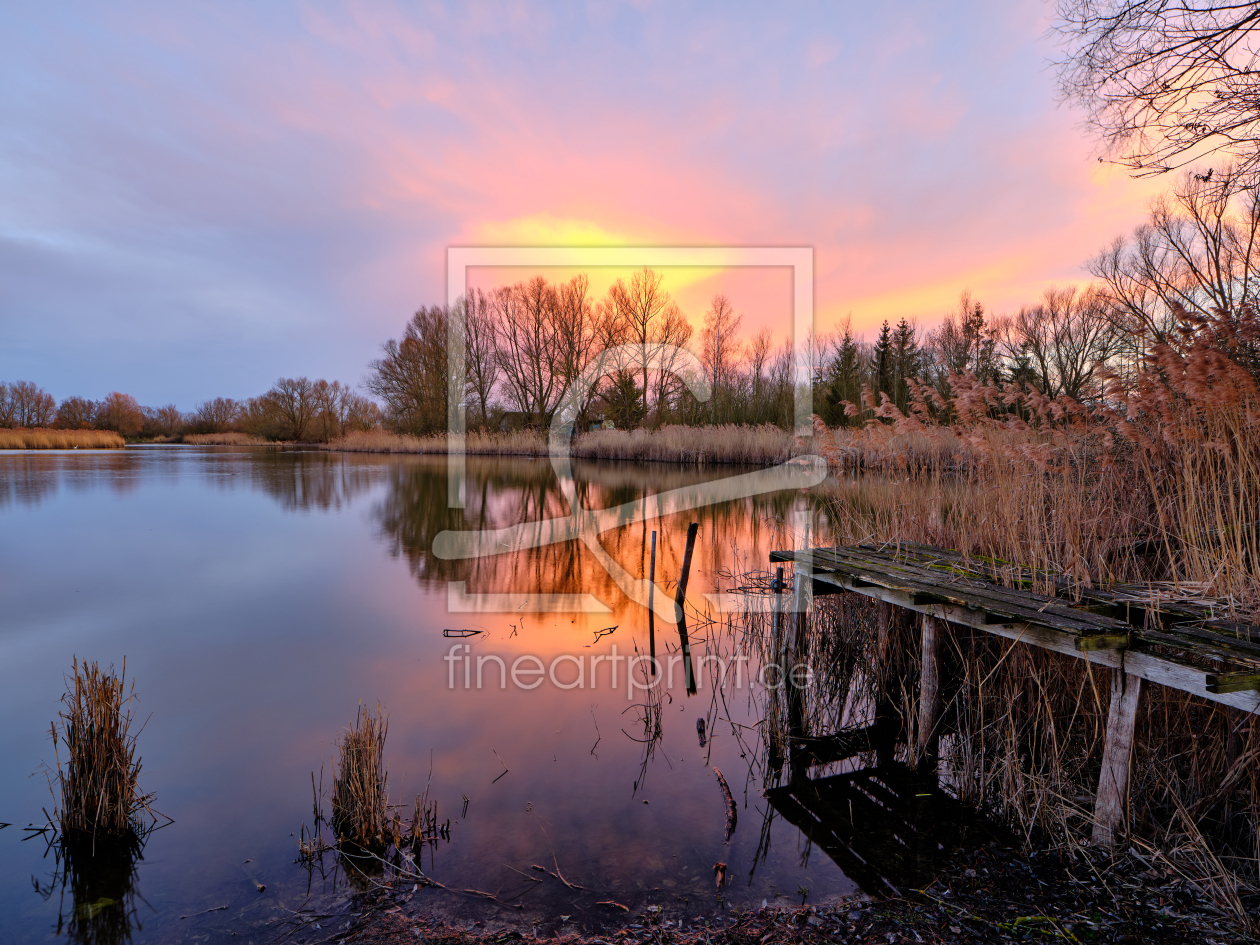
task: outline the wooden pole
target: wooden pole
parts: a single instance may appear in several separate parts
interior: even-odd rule
[[[689,695],[697,693],[687,631],[684,606],[691,562],[699,523],[694,522],[689,525],[681,574],[677,589],[676,602],[680,640],[682,652],[686,690]]]
[[[808,772],[810,756],[804,744],[805,733],[805,689],[800,675],[806,672],[808,649],[806,598],[809,588],[807,583],[811,578],[798,567],[794,579],[793,609],[791,622],[792,636],[790,644],[784,651],[791,654],[790,666],[785,664],[787,680],[787,695],[789,722],[789,761],[792,781],[799,781],[805,778]]]
[[[1126,674],[1120,668],[1111,672],[1111,693],[1101,774],[1096,799],[1092,842],[1099,845],[1112,846],[1116,835],[1124,827],[1128,797],[1128,784],[1136,714],[1141,690],[1141,678]]]
[[[787,659],[782,647],[783,579],[784,569],[779,565],[772,587],[774,591],[772,618],[772,638],[771,649],[772,659],[779,661],[777,684],[781,687],[785,684],[783,678]],[[778,695],[774,694],[770,699],[770,722],[769,727],[770,767],[776,771],[782,766],[783,758],[779,711],[780,705]]]
[[[926,770],[935,768],[939,754],[939,727],[942,711],[940,657],[946,630],[946,621],[924,614],[921,619],[921,665],[917,743],[920,768]]]
[[[877,626],[877,651],[872,669],[879,681],[876,698],[873,740],[877,755],[877,766],[884,767],[891,765],[895,757],[896,742],[899,728],[896,711],[891,692],[892,686],[888,664],[892,635],[895,631],[898,609],[893,604],[882,601],[878,605]]]
[[[656,550],[657,532],[653,529],[651,536],[648,606],[649,638],[652,677],[655,677],[657,672],[656,649],[654,631],[654,603]]]

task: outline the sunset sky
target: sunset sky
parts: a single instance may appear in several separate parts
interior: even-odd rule
[[[1080,127],[1080,114],[1056,103],[1048,4],[1039,0],[878,5],[857,2],[775,5],[636,3],[538,4],[214,3],[6,4],[0,15],[0,380],[32,379],[59,398],[121,390],[152,406],[259,394],[282,375],[361,381],[384,339],[398,334],[413,309],[445,298],[445,248],[454,245],[778,245],[814,247],[818,328],[825,332],[848,313],[859,331],[905,315],[930,328],[967,287],[989,310],[1010,311],[1052,284],[1084,279],[1084,260],[1142,221],[1149,201],[1171,181],[1135,181],[1096,160],[1097,146]],[[697,323],[712,292],[725,290],[750,327],[788,328],[790,295],[782,273],[690,274],[667,283]]]

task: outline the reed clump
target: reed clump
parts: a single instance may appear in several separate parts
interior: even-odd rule
[[[768,466],[784,462],[807,450],[792,434],[772,424],[745,426],[729,424],[703,427],[667,425],[654,430],[596,430],[577,436],[572,455],[583,458],[646,462],[666,462],[686,464],[745,465]]]
[[[331,451],[354,452],[432,454],[444,454],[450,451],[446,434],[421,437],[391,433],[382,430],[354,431],[321,447]],[[491,455],[543,456],[548,455],[548,445],[545,437],[533,429],[503,433],[473,432],[466,435],[465,452],[470,454]]]
[[[388,721],[379,706],[374,713],[360,706],[353,726],[345,730],[336,744],[339,756],[335,771],[331,803],[331,825],[338,842],[350,841],[369,849],[385,848],[391,836],[386,768],[383,757]]]
[[[120,449],[125,447],[125,441],[117,432],[97,430],[65,430],[41,428],[32,429],[0,429],[0,449]]]
[[[153,795],[141,793],[137,785],[142,762],[136,755],[136,733],[131,733],[134,684],[128,689],[124,675],[102,670],[97,662],[79,664],[76,657],[65,695],[60,728],[54,723],[52,730],[60,795],[55,810],[62,834],[71,839],[92,838],[125,839],[143,832],[142,812],[153,815],[149,805]],[[61,765],[60,745],[69,753],[64,770]]]
[[[269,441],[259,437],[244,433],[236,432],[226,432],[222,433],[198,434],[185,434],[182,439],[183,443],[193,445],[221,445],[244,446],[256,446],[269,445]]]

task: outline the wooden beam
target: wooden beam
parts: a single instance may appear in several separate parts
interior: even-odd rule
[[[1260,673],[1235,672],[1231,673],[1210,674],[1206,675],[1206,687],[1209,692],[1215,693],[1246,692],[1260,690]]]
[[[947,629],[945,622],[926,614],[921,617],[921,664],[917,743],[921,768],[930,769],[936,767],[939,751],[939,730],[942,711],[940,658]]]
[[[1102,766],[1096,799],[1092,843],[1108,846],[1114,845],[1116,834],[1124,829],[1128,803],[1128,785],[1136,714],[1141,691],[1141,679],[1116,668],[1111,674],[1111,693]]]

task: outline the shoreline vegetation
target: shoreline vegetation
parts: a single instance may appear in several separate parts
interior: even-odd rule
[[[572,444],[572,457],[584,459],[690,464],[749,465],[775,465],[808,451],[808,446],[788,432],[770,424],[749,427],[732,425],[698,427],[671,425],[655,430],[599,430],[577,435]],[[420,437],[374,430],[351,433],[320,447],[328,451],[418,454],[444,454],[448,452],[448,438],[444,433]],[[550,455],[547,437],[536,429],[502,433],[473,432],[466,435],[465,452],[470,455],[542,457]]]
[[[182,443],[189,445],[259,446],[271,446],[282,445],[257,436],[238,432],[224,432],[222,433],[196,434],[185,434],[182,438]]]
[[[114,431],[98,430],[64,430],[37,428],[33,429],[0,429],[0,450],[49,449],[121,449],[126,445],[124,438]]]

